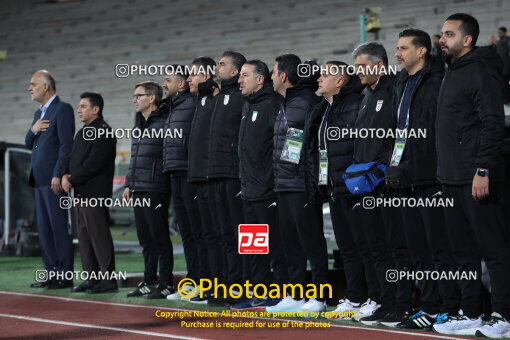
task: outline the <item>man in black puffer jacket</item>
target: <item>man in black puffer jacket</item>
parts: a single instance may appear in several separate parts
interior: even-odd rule
[[[403,69],[395,87],[395,111],[398,118],[398,128],[409,132],[421,130],[426,132],[426,138],[410,137],[406,139],[402,157],[399,161],[392,162],[386,172],[386,183],[399,193],[400,198],[411,198],[417,201],[424,200],[444,200],[440,185],[436,180],[437,160],[435,141],[435,125],[438,95],[443,72],[432,59],[430,54],[431,46],[430,36],[426,32],[415,29],[406,29],[400,33],[396,54],[397,60]],[[404,207],[400,209],[402,213],[406,240],[413,267],[416,271],[453,271],[455,266],[451,253],[448,235],[446,230],[443,207]],[[423,279],[418,281],[421,306],[419,313],[397,325],[398,328],[428,328],[435,323],[440,314],[457,315],[458,303],[456,284],[454,280],[441,280]]]
[[[188,81],[191,93],[198,95],[189,136],[188,149],[188,181],[196,187],[197,195],[197,202],[200,215],[202,232],[207,248],[207,254],[209,262],[209,272],[211,279],[217,278],[219,281],[223,280],[223,254],[221,246],[220,232],[216,229],[218,225],[214,201],[214,187],[207,179],[208,151],[210,124],[217,97],[214,93],[218,86],[212,79],[214,68],[216,64],[211,57],[198,57],[192,63],[192,69]],[[210,296],[204,296],[204,300],[197,296],[191,299],[192,302],[203,302],[208,300]]]
[[[440,42],[445,59],[449,65],[439,92],[436,132],[436,141],[438,160],[437,176],[442,185],[446,195],[454,200],[454,206],[445,209],[447,230],[449,234],[454,259],[459,271],[470,271],[478,273],[475,280],[465,279],[457,281],[461,291],[461,315],[449,318],[445,323],[433,325],[436,331],[446,334],[473,334],[496,338],[503,337],[510,329],[510,257],[502,210],[502,185],[504,178],[504,164],[501,150],[504,130],[504,112],[503,108],[504,90],[501,73],[503,65],[501,59],[491,47],[475,47],[479,32],[478,20],[467,14],[458,13],[449,16],[443,26]],[[493,311],[490,322],[482,327],[480,295],[481,259],[485,260],[490,276],[492,305]]]
[[[187,152],[191,124],[196,107],[196,96],[190,93],[187,81],[188,75],[184,65],[173,65],[173,72],[166,75],[163,86],[166,96],[164,100],[169,102],[170,110],[165,126],[168,136],[164,139],[163,150],[163,170],[170,178],[170,183],[172,190],[172,203],[182,239],[187,269],[187,276],[197,282],[201,278],[209,278],[207,251],[201,227],[200,216],[197,203],[195,199],[196,193],[194,185],[187,182],[188,157]],[[180,298],[179,292],[166,298]]]
[[[244,106],[239,135],[239,175],[241,183],[241,195],[243,199],[244,223],[255,224],[267,224],[269,229],[269,254],[242,255],[249,259],[248,267],[251,271],[249,276],[252,284],[264,284],[268,285],[273,282],[271,275],[271,266],[273,269],[276,283],[281,285],[288,282],[288,270],[282,245],[278,221],[278,211],[276,195],[274,191],[273,162],[273,147],[274,125],[281,101],[281,97],[273,91],[268,68],[266,64],[259,60],[253,60],[245,63],[240,71],[239,84],[243,95],[247,96],[247,101]],[[249,309],[255,307],[266,307],[274,305],[277,301],[269,298],[259,299],[255,297],[249,301],[233,306],[233,309]]]
[[[245,98],[241,93],[238,82],[240,69],[246,60],[244,56],[237,52],[231,51],[226,51],[216,66],[215,80],[220,86],[220,90],[216,98],[216,104],[212,113],[209,134],[207,177],[214,186],[214,200],[216,212],[218,218],[222,247],[226,263],[224,263],[225,283],[229,285],[241,283],[248,278],[245,273],[247,269],[242,263],[243,258],[239,255],[237,245],[238,225],[243,222],[242,202],[240,192],[238,147],[239,127],[242,115],[242,108],[245,102]],[[222,305],[227,301],[217,300],[215,304]]]
[[[289,279],[292,284],[306,284],[306,262],[310,259],[312,275],[312,281],[317,287],[327,281],[327,250],[323,230],[322,203],[310,202],[309,195],[316,197],[318,189],[317,183],[311,183],[312,193],[307,192],[309,176],[306,171],[311,171],[307,162],[307,153],[308,147],[304,134],[305,124],[308,120],[313,109],[320,99],[315,94],[317,87],[318,72],[311,74],[311,65],[301,65],[301,61],[297,55],[287,54],[276,58],[272,73],[273,87],[284,99],[276,119],[275,128],[273,161],[275,182],[275,190],[278,195],[279,217],[285,251],[289,265]],[[325,311],[325,302],[319,295],[305,303],[304,296],[286,296],[278,305],[266,308],[267,312],[276,312],[294,310],[320,312]]]
[[[385,194],[384,186],[380,186],[371,193],[363,197],[357,196],[358,203],[354,205],[353,212],[356,222],[363,230],[373,257],[381,293],[379,303],[381,307],[376,310],[364,308],[367,313],[356,313],[363,317],[359,320],[364,324],[369,325],[380,323],[386,326],[395,326],[405,318],[410,307],[411,285],[407,280],[392,281],[387,279],[387,270],[409,270],[409,260],[403,229],[402,219],[399,210],[391,208],[374,207],[367,203],[381,197]],[[388,165],[394,141],[392,135],[396,128],[396,122],[393,111],[393,92],[396,76],[389,74],[386,50],[380,43],[370,42],[358,46],[353,52],[356,68],[362,84],[366,86],[366,94],[361,104],[361,108],[355,124],[355,131],[359,134],[354,144],[354,163],[362,163],[377,162]],[[368,133],[368,138],[363,138],[363,129],[378,129],[373,131],[383,131],[384,135]]]
[[[358,312],[362,302],[363,272],[365,273],[369,300],[379,301],[380,291],[373,261],[363,230],[354,224],[351,211],[353,200],[341,176],[345,170],[353,162],[354,138],[341,138],[336,132],[340,129],[354,127],[359,111],[359,106],[363,98],[362,92],[364,87],[357,76],[350,76],[346,71],[347,64],[339,61],[328,61],[323,68],[321,77],[318,79],[319,87],[318,93],[322,95],[323,99],[312,115],[310,125],[314,126],[309,135],[313,137],[318,136],[313,161],[321,165],[313,167],[321,170],[321,176],[314,180],[319,181],[321,187],[327,188],[332,223],[336,241],[343,259],[346,283],[345,298],[341,299],[331,318],[335,319],[350,312]]]
[[[162,89],[160,85],[150,81],[136,84],[133,99],[136,110],[136,117],[135,130],[140,131],[141,137],[132,139],[131,158],[123,195],[127,201],[132,194],[133,199],[150,199],[150,207],[134,207],[134,212],[138,238],[143,250],[145,267],[144,280],[137,289],[128,293],[128,297],[147,295],[147,298],[164,298],[174,292],[173,285],[173,249],[169,234],[168,214],[169,196],[169,186],[168,177],[162,173],[163,168],[162,155],[164,126],[168,115],[169,107],[168,103],[161,103],[162,95]],[[157,275],[158,263],[159,261],[159,284]]]

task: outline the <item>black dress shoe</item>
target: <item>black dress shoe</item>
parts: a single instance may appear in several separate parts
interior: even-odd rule
[[[86,290],[86,293],[90,294],[109,293],[114,293],[118,292],[118,287],[116,282],[112,281],[101,281],[93,287],[89,289]]]
[[[35,282],[31,284],[30,283],[30,288],[44,288],[48,285],[50,281],[45,281],[41,282]]]
[[[53,280],[55,281],[51,281],[46,287],[46,289],[50,290],[57,289],[62,289],[69,288],[73,286],[73,281],[71,280]]]
[[[85,292],[89,289],[93,288],[97,283],[97,281],[89,280],[87,280],[80,284],[79,286],[71,288],[71,292]]]

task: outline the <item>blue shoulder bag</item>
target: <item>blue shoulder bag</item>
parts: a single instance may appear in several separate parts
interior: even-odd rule
[[[384,182],[384,177],[386,169],[386,165],[378,162],[371,162],[367,163],[352,164],[346,169],[342,176],[349,191],[354,195],[361,195],[371,193],[382,183]]]

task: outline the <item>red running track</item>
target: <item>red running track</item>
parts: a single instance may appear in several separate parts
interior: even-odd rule
[[[193,311],[189,309],[161,306],[151,306],[36,294],[0,291],[0,339],[49,339],[53,340],[68,339],[152,339],[159,338],[182,339],[264,339],[293,340],[305,338],[309,340],[314,339],[349,339],[370,340],[374,339],[389,340],[467,339],[459,336],[446,336],[435,333],[404,331],[382,328],[345,325],[319,320],[314,321],[329,325],[329,328],[311,328],[307,329],[295,327],[282,328],[284,323],[292,322],[309,325],[310,321],[299,319],[284,319],[232,317],[213,318],[205,317],[191,317],[167,319],[155,317],[156,310],[168,312]],[[225,327],[225,323],[256,322],[263,327],[228,329],[230,328],[197,328],[181,327],[181,321],[192,322],[205,322],[220,323]],[[268,324],[279,325],[278,329],[268,328]]]

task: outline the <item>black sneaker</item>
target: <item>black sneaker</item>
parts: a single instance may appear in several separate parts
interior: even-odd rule
[[[408,318],[397,325],[396,328],[405,329],[424,329],[430,331],[433,325],[436,321],[436,315],[431,315],[424,312],[421,310],[410,318]]]
[[[410,319],[409,314],[408,312],[394,312],[389,314],[388,314],[379,321],[379,324],[384,326],[389,327],[395,328],[397,325]]]
[[[359,320],[362,324],[371,326],[373,325],[377,325],[379,322],[381,320],[392,313],[389,309],[383,307],[379,307],[372,315],[364,317]]]
[[[167,285],[159,283],[154,290],[147,295],[147,299],[161,299],[165,298],[165,300],[168,295],[175,293],[175,288],[171,285]]]
[[[149,285],[144,281],[140,283],[136,289],[132,291],[127,294],[127,297],[137,297],[149,294],[150,293],[156,289],[156,287],[152,285]]]
[[[212,297],[207,300],[207,305],[215,307],[229,307],[230,305],[229,301],[226,299],[218,297],[219,298],[213,297]]]
[[[200,294],[198,294],[188,300],[189,302],[197,304],[207,304],[208,300],[212,298],[212,294],[211,294],[208,292],[204,292],[203,297],[200,297]]]

